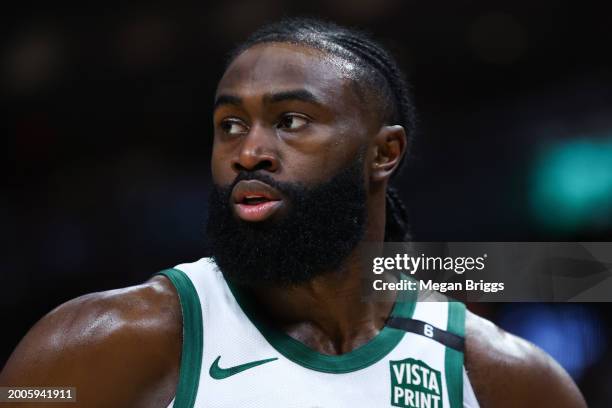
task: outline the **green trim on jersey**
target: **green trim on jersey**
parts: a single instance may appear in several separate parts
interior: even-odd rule
[[[228,282],[228,286],[242,310],[273,348],[290,360],[306,368],[316,371],[337,374],[347,373],[359,370],[374,364],[382,359],[397,346],[404,336],[405,331],[386,326],[372,339],[364,345],[350,352],[339,355],[328,355],[317,352],[286,334],[272,327],[257,317],[256,308],[249,296]],[[393,316],[408,318],[412,317],[416,304],[416,291],[406,291],[399,293],[391,314]]]
[[[201,306],[197,292],[190,279],[184,272],[177,269],[167,269],[155,274],[167,277],[176,288],[181,306],[183,321],[183,339],[181,359],[179,371],[179,379],[173,408],[190,408],[194,406],[197,394],[201,369],[203,346],[203,326]]]
[[[448,395],[450,403],[450,408],[463,408],[463,375],[464,353],[446,346],[445,357],[445,370],[446,382],[448,389]],[[465,318],[466,308],[464,304],[459,302],[449,300],[448,305],[448,324],[447,331],[460,336],[465,337]]]

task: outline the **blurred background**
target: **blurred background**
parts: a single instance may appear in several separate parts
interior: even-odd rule
[[[31,325],[55,306],[81,294],[140,283],[157,270],[202,257],[212,133],[211,112],[214,91],[228,52],[258,26],[285,16],[316,16],[368,30],[395,53],[412,86],[419,115],[419,132],[408,165],[397,184],[411,214],[414,239],[422,241],[612,241],[612,34],[608,13],[589,2],[537,2],[495,1],[420,2],[400,0],[352,0],[293,2],[264,0],[203,2],[183,8],[170,1],[110,8],[109,3],[62,5],[55,2],[33,5],[26,2],[4,15],[0,48],[0,89],[2,94],[5,186],[0,197],[1,283],[0,309],[3,326],[0,348],[1,365]],[[612,405],[612,318],[608,304],[477,304],[471,308],[510,331],[531,340],[555,356],[579,384],[592,407]]]

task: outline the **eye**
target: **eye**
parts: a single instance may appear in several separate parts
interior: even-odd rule
[[[237,135],[244,134],[248,133],[248,127],[241,120],[234,118],[224,119],[220,124],[220,126],[223,132],[229,135]]]
[[[282,129],[294,131],[294,130],[298,130],[302,128],[310,123],[310,119],[302,115],[291,113],[289,114],[284,114],[280,120],[277,124],[277,128]]]

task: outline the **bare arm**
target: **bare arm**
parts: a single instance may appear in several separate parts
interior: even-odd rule
[[[490,322],[469,312],[466,321],[466,367],[476,395],[482,408],[492,407],[501,408],[509,407],[568,408],[586,408],[586,403],[574,382],[561,366],[547,354],[532,344],[502,330]]]
[[[77,403],[68,403],[66,407],[166,407],[174,395],[177,380],[181,348],[181,314],[178,299],[171,284],[165,278],[157,277],[147,283],[129,288],[87,295],[68,302],[52,311],[34,326],[16,348],[0,375],[0,386],[70,386],[77,388]],[[31,406],[41,406],[36,402]],[[20,402],[19,407],[27,406]]]

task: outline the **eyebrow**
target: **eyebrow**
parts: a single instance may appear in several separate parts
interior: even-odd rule
[[[321,105],[323,103],[311,92],[304,89],[298,89],[266,94],[262,97],[265,104],[272,104],[287,101],[295,100],[309,103],[317,105]],[[242,103],[242,98],[234,95],[224,94],[220,94],[216,99],[214,103],[214,111],[221,105],[229,105],[240,106]]]
[[[295,89],[297,90],[292,90],[280,92],[272,94],[268,94],[264,95],[264,103],[276,103],[284,101],[293,100],[301,101],[318,105],[322,103],[314,94],[307,90],[303,89]]]
[[[223,94],[218,96],[215,100],[213,109],[216,110],[219,106],[224,105],[233,105],[237,106],[241,105],[242,101],[240,97],[232,95],[225,95]]]

